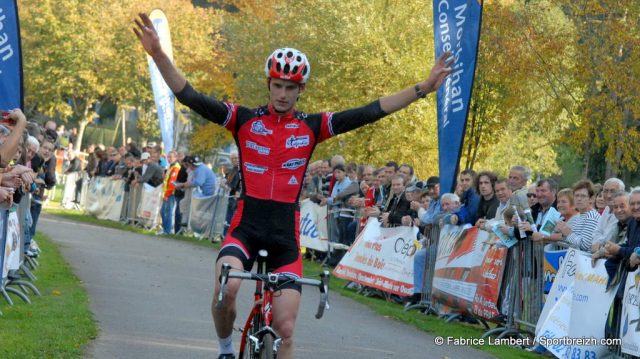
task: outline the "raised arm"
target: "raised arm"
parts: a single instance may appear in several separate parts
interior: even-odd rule
[[[452,71],[451,65],[453,61],[451,52],[444,52],[439,58],[434,66],[433,66],[427,79],[413,86],[408,87],[394,94],[380,98],[380,106],[385,113],[390,114],[406,107],[423,96],[418,97],[418,91],[424,96],[430,93],[437,90],[444,80]]]
[[[135,18],[136,27],[133,27],[133,30],[143,46],[145,50],[153,59],[169,88],[175,93],[182,91],[185,87],[187,83],[186,79],[179,71],[162,49],[159,38],[148,15],[144,13],[139,13],[139,19]]]
[[[9,163],[16,153],[22,136],[26,126],[26,118],[20,109],[11,110],[6,117],[15,123],[9,136],[5,139],[3,144],[0,147],[0,167],[5,167]]]

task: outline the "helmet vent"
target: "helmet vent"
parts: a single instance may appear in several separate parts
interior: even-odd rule
[[[289,74],[290,70],[290,66],[291,65],[287,64],[284,66],[283,73],[285,74]]]
[[[288,51],[286,55],[287,57],[288,58],[289,58],[293,57],[293,52],[289,51],[289,53]]]

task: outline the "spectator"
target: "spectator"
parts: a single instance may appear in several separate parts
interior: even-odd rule
[[[410,202],[406,197],[404,191],[405,191],[404,176],[396,175],[392,180],[391,189],[391,193],[388,206],[385,209],[381,216],[381,223],[386,227],[391,227],[403,225],[411,225],[411,218],[407,219],[406,217],[410,217]]]
[[[383,198],[382,203],[381,210],[384,211],[389,207],[389,203],[392,197],[392,192],[391,188],[392,184],[391,181],[396,175],[398,168],[398,164],[394,161],[388,161],[385,166],[384,173],[386,177],[386,181],[384,186],[382,188]]]
[[[80,160],[76,155],[75,151],[73,150],[69,150],[68,152],[69,164],[65,172],[65,174],[75,173],[80,172],[81,168],[81,165]]]
[[[175,215],[175,204],[176,202],[174,194],[175,190],[175,185],[181,166],[177,158],[177,155],[175,151],[170,151],[167,156],[170,166],[166,174],[164,181],[164,188],[163,201],[161,209],[162,225],[162,229],[161,235],[168,235],[172,234],[173,226],[173,222]]]
[[[204,165],[201,159],[197,156],[194,156],[185,158],[188,168],[192,173],[191,178],[184,183],[177,183],[175,188],[185,189],[190,188],[194,188],[194,196],[199,197],[204,197],[213,196],[216,185],[216,178],[214,173],[208,166]]]
[[[527,200],[529,208],[531,208],[537,204],[538,203],[536,195],[536,190],[537,184],[533,184],[528,187],[526,197],[527,195]]]
[[[566,243],[575,248],[589,252],[592,246],[592,240],[593,234],[597,227],[600,215],[593,207],[595,196],[593,185],[591,181],[587,180],[580,180],[573,187],[575,204],[576,208],[580,213],[576,223],[573,227],[560,223],[555,227],[563,234]]]
[[[427,255],[431,253],[431,258],[435,257],[436,246],[430,245],[423,241],[422,249],[415,253],[413,263],[413,294],[405,300],[405,306],[410,306],[418,303],[421,301],[424,289],[424,276],[426,269]],[[436,215],[438,221],[442,219],[444,222],[444,217],[449,216],[459,209],[460,203],[459,197],[455,194],[451,193],[446,193],[437,201],[442,203],[442,212]],[[439,194],[439,183],[434,186],[436,177],[432,177],[428,179],[427,183],[431,182],[432,189],[431,194],[431,199],[437,191]]]
[[[185,191],[179,187],[175,186],[174,194],[176,201],[176,208],[174,222],[174,229],[176,234],[181,233],[182,227],[182,213],[181,203],[185,196]],[[182,152],[178,152],[177,155],[178,160],[181,164],[181,167],[176,179],[176,183],[184,183],[188,181],[188,175],[187,164],[185,160],[186,156]]]
[[[513,166],[510,170],[508,178],[509,184],[513,193],[510,202],[511,206],[516,206],[518,210],[523,210],[527,208],[530,208],[527,196],[528,190],[526,186],[531,177],[531,171],[527,167],[521,166]],[[536,197],[537,195],[537,186],[536,187]]]
[[[414,171],[413,167],[407,164],[402,164],[398,169],[398,174],[404,177],[405,183],[405,184],[409,184],[415,181],[414,175]]]
[[[32,236],[35,236],[37,224],[42,207],[42,203],[46,198],[43,192],[54,187],[56,183],[56,175],[55,173],[56,159],[53,154],[54,148],[54,143],[45,140],[40,146],[38,154],[33,157],[31,163],[33,171],[37,174],[37,178],[36,182],[38,186],[37,190],[33,193],[30,210],[32,221],[30,232],[30,236],[26,236],[25,245],[25,249],[29,248]]]
[[[477,178],[475,171],[468,169],[461,172],[459,178],[459,184],[462,192],[461,199],[461,206],[457,213],[451,216],[451,224],[475,224],[480,202],[480,197],[473,186]]]
[[[544,217],[550,208],[556,208],[556,196],[558,189],[557,183],[551,179],[542,179],[537,182],[536,191],[536,196],[538,203],[531,208],[531,213],[537,227],[539,228],[544,221]],[[531,226],[527,222],[523,223],[527,232],[531,232]],[[512,199],[521,197],[514,197],[515,193],[511,198]],[[519,211],[524,208],[517,207]],[[514,204],[512,201],[511,203],[512,207]]]
[[[107,150],[108,159],[105,172],[105,176],[110,177],[117,174],[120,163],[121,158],[119,152],[113,147],[109,147]],[[122,170],[119,171],[122,173]]]
[[[497,207],[495,218],[499,219],[503,218],[504,213],[507,208],[513,208],[510,205],[510,199],[512,195],[512,192],[508,184],[508,180],[504,178],[500,178],[495,183],[495,188],[496,196],[499,202],[498,209]]]
[[[596,193],[595,198],[595,203],[594,208],[601,216],[607,206],[607,204],[604,198],[603,187],[602,185],[598,184],[594,184],[595,192]]]
[[[142,168],[141,177],[133,181],[132,183],[134,186],[140,184],[147,184],[153,187],[157,187],[164,183],[164,173],[163,169],[159,166],[157,162],[152,159],[150,153],[145,152],[141,154]]]
[[[130,142],[127,144],[128,152],[130,153],[136,158],[140,158],[141,156],[141,152],[138,148],[136,143],[134,142]]]
[[[572,189],[567,188],[560,190],[557,194],[557,207],[561,216],[561,219],[558,224],[563,223],[563,225],[571,228],[576,226],[578,217],[574,199],[574,194]],[[531,238],[535,241],[541,241],[541,240],[554,242],[563,241],[565,240],[565,236],[561,232],[557,224],[553,232],[550,236],[545,236],[539,232],[534,232]]]
[[[607,232],[607,237],[603,238],[596,238],[595,236],[598,232],[597,229],[594,234],[594,245],[596,241],[601,241],[602,243],[611,242],[618,244],[622,243],[624,240],[626,235],[629,217],[631,219],[631,211],[629,205],[629,195],[624,192],[618,192],[612,195],[608,195],[608,198],[611,198],[611,207],[610,205],[611,213],[615,218],[615,226],[612,230]],[[601,246],[592,253],[592,259],[594,264],[597,259],[603,258],[605,254],[605,250],[603,246]]]
[[[442,210],[438,218],[441,226],[448,224],[453,224],[451,221],[451,217],[460,209],[461,205],[460,199],[458,195],[454,193],[445,193],[441,198],[441,202]]]
[[[427,192],[431,198],[428,209],[425,212],[420,218],[422,224],[427,225],[426,230],[430,230],[430,226],[438,223],[437,218],[442,211],[440,200],[440,192],[439,177],[433,176],[428,179],[426,184]]]
[[[622,302],[624,295],[625,285],[629,271],[636,269],[637,265],[637,258],[632,256],[636,247],[640,247],[640,189],[633,189],[629,198],[629,204],[632,216],[628,221],[627,233],[624,241],[618,244],[608,240],[604,246],[606,259],[605,266],[609,276],[608,289],[613,288],[619,283],[614,299],[614,303],[610,317],[614,320],[613,326],[606,328],[606,336],[617,338],[620,329]]]
[[[598,225],[593,235],[592,252],[594,253],[598,251],[607,240],[607,239],[612,237],[612,232],[617,231],[617,223],[618,221],[612,210],[613,193],[625,192],[625,185],[623,181],[617,178],[610,178],[604,183],[602,192],[604,199],[607,204],[598,222]]]
[[[358,184],[350,179],[346,174],[345,166],[341,164],[337,164],[334,168],[333,172],[333,176],[335,183],[330,197],[326,199],[326,203],[334,214],[331,216],[333,225],[332,238],[336,241],[343,244],[349,245],[347,238],[347,226],[353,219],[353,214],[345,209],[350,209],[347,203],[350,196],[358,193]],[[321,205],[325,204],[324,200]]]
[[[495,194],[495,183],[497,180],[497,176],[492,172],[485,171],[479,173],[474,186],[477,193],[480,194],[480,202],[477,215],[478,220],[476,222],[476,226],[482,228],[485,222],[496,217],[496,212],[500,202]]]

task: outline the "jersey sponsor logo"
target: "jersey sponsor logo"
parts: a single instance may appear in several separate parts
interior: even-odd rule
[[[306,159],[302,158],[293,158],[295,159],[291,159],[286,162],[282,164],[282,168],[292,170],[294,170],[301,167],[305,165],[306,161]]]
[[[250,172],[261,174],[264,174],[268,169],[269,168],[257,165],[251,163],[245,162],[244,164],[247,171]]]
[[[259,154],[264,155],[269,155],[270,153],[270,148],[258,145],[258,144],[252,141],[248,141],[247,139],[246,143],[246,147],[249,149],[252,149],[257,151]]]
[[[298,185],[299,183],[296,178],[295,176],[292,176],[289,181],[288,184],[291,185]]]
[[[269,135],[273,133],[273,131],[267,128],[262,121],[263,120],[258,120],[252,123],[250,132],[260,135],[265,136]]]
[[[296,148],[309,146],[310,142],[309,135],[299,136],[295,136],[293,135],[286,139],[286,148]]]
[[[298,129],[299,127],[299,125],[295,123],[290,123],[283,126],[287,129]]]

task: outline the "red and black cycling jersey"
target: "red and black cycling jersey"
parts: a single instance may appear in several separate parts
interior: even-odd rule
[[[385,116],[378,100],[362,107],[340,112],[323,112],[315,114],[307,114],[295,111],[285,115],[279,115],[269,106],[252,109],[220,101],[196,91],[188,82],[184,89],[175,95],[178,100],[208,120],[221,125],[231,132],[238,148],[243,191],[243,196],[286,203],[297,203],[310,157],[316,145],[329,138],[373,122]]]

